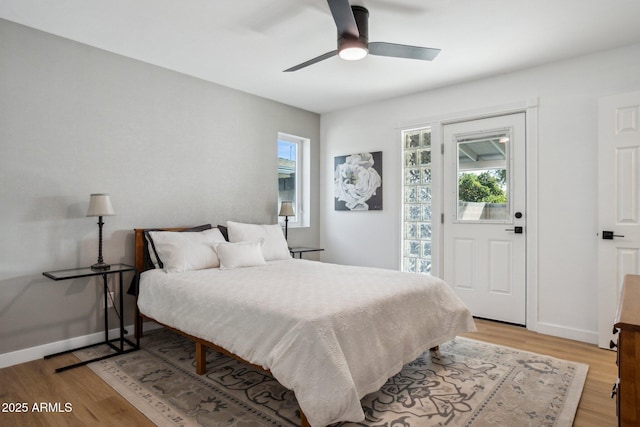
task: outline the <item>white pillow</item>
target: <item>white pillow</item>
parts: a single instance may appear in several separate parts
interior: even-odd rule
[[[183,233],[166,231],[150,231],[149,233],[159,257],[163,264],[166,272],[181,272],[185,271],[219,267],[220,263],[214,248],[215,242],[224,242],[225,240],[219,229],[213,227],[213,229],[197,232],[187,232]]]
[[[262,252],[266,261],[278,260],[291,258],[287,242],[284,237],[282,229],[279,224],[265,225],[249,224],[227,221],[227,229],[230,242],[236,242],[253,241],[257,239],[263,239]]]
[[[259,240],[233,243],[225,242],[215,244],[215,249],[219,258],[221,269],[231,269],[241,267],[246,267],[257,266],[266,264],[262,251],[262,239]]]

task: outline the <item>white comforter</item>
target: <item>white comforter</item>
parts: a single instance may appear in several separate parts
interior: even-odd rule
[[[360,421],[365,418],[359,399],[377,390],[406,363],[412,361],[429,348],[454,338],[457,334],[475,330],[473,319],[465,306],[443,281],[433,277],[380,269],[337,265],[297,259],[270,262],[265,266],[229,270],[211,269],[172,274],[159,270],[146,271],[141,277],[138,304],[142,313],[160,322],[214,343],[252,363],[267,368],[282,385],[294,391],[300,407],[313,427],[322,426],[339,421]]]

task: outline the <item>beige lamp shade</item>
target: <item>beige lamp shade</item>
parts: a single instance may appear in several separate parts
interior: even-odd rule
[[[115,215],[115,214],[110,198],[109,194],[102,193],[98,194],[90,194],[90,202],[88,210],[86,216],[90,217],[101,216],[111,216]]]
[[[280,213],[279,211],[279,216],[295,216],[295,213],[293,209],[293,205],[291,201],[283,201],[281,204]]]

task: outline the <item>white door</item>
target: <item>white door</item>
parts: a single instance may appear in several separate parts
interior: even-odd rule
[[[508,115],[447,125],[443,128],[444,158],[444,179],[443,276],[469,308],[474,316],[524,325],[526,321],[526,272],[525,113]]]
[[[612,330],[622,283],[625,274],[639,274],[640,268],[640,91],[602,98],[599,103],[599,175],[598,204],[599,208],[598,259],[599,303],[599,346],[608,348],[609,342],[613,337]]]

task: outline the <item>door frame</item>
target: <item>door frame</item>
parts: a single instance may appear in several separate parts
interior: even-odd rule
[[[527,221],[526,262],[526,328],[535,331],[539,330],[538,317],[538,183],[538,98],[533,98],[524,101],[473,110],[457,112],[403,122],[398,123],[396,128],[400,136],[405,129],[424,127],[431,127],[432,137],[432,164],[437,162],[439,169],[438,177],[433,177],[433,187],[437,187],[441,197],[444,193],[444,184],[443,177],[444,159],[441,149],[436,148],[434,141],[444,147],[444,125],[517,113],[525,113],[525,145],[526,177],[525,181],[526,191]],[[434,247],[437,241],[438,254],[434,259],[434,276],[442,277],[443,267],[442,255],[444,244],[444,238],[441,221],[435,220],[432,225]],[[440,197],[439,203],[433,204],[432,209],[434,218],[441,218],[444,210],[444,199]]]

